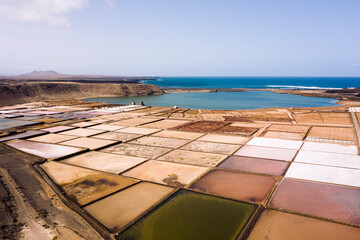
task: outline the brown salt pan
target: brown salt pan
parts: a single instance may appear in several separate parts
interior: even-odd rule
[[[171,148],[167,148],[150,146],[139,145],[133,144],[122,143],[106,148],[101,151],[105,152],[124,155],[131,156],[141,157],[145,158],[152,159],[156,158],[172,150]]]
[[[247,239],[252,240],[266,239],[273,240],[337,240],[341,239],[352,240],[358,240],[360,235],[360,228],[352,227],[344,225],[303,216],[281,212],[273,210],[265,210],[258,221]]]
[[[130,143],[135,144],[151,146],[165,147],[172,148],[177,148],[189,142],[188,140],[173,138],[168,138],[149,136],[144,136],[146,137],[139,138],[130,142]]]
[[[210,142],[200,141],[194,141],[180,148],[183,150],[186,150],[204,152],[214,153],[221,154],[231,154],[239,148],[240,148],[240,145],[227,144]]]
[[[351,141],[356,141],[356,136],[355,132],[353,128],[349,128],[331,127],[313,127],[310,131],[308,135],[308,137],[314,137],[319,138],[336,140]]]
[[[284,179],[281,183],[270,203],[271,206],[275,207],[303,213],[327,218],[355,224],[360,224],[360,188],[355,188],[343,186],[333,185],[322,183],[310,182],[298,180]]]
[[[217,121],[199,121],[197,122],[192,122],[184,124],[175,128],[172,128],[172,130],[188,131],[195,132],[201,132],[203,133],[215,130],[221,127],[226,125],[228,123]]]
[[[109,229],[111,232],[116,233],[127,224],[133,220],[174,190],[173,188],[156,184],[144,182],[142,182],[135,185],[87,206],[83,209]]]
[[[220,164],[219,167],[222,168],[232,169],[245,171],[261,173],[273,175],[279,175],[279,176],[283,175],[286,169],[289,164],[289,162],[275,160],[256,158],[247,157],[239,156],[230,156],[230,157]]]
[[[117,175],[104,173],[97,171],[52,161],[51,162],[47,162],[41,165],[41,167],[49,176],[54,182],[61,186],[69,197],[81,205],[84,205],[131,185],[136,183],[138,181]]]
[[[273,131],[285,132],[300,133],[304,133],[304,134],[308,131],[309,127],[310,126],[306,126],[290,125],[271,125],[268,129],[268,130]]]
[[[111,140],[116,140],[124,142],[132,140],[141,136],[144,136],[140,134],[125,133],[115,132],[107,132],[105,133],[99,134],[94,136],[94,138],[106,139]]]
[[[305,133],[296,133],[288,132],[266,131],[260,136],[271,138],[278,138],[294,140],[303,140],[305,136]]]
[[[49,118],[42,118],[34,120],[36,121],[46,123],[51,123],[63,121],[63,119]]]
[[[216,133],[227,134],[242,135],[246,136],[250,136],[256,132],[260,128],[243,127],[227,125],[215,131]]]
[[[223,170],[213,170],[204,176],[193,185],[190,188],[201,191],[235,199],[248,201],[255,202],[261,202],[265,200],[267,196],[270,191],[274,186],[276,179],[272,177],[268,176],[263,176],[252,174],[235,172]]]

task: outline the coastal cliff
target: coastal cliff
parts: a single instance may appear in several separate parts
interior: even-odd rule
[[[143,84],[128,84],[120,83],[122,84],[94,83],[59,83],[47,82],[27,83],[21,82],[23,83],[5,84],[0,86],[0,104],[1,106],[21,103],[33,101],[54,100],[68,99],[72,98],[74,99],[96,97],[113,97],[132,96],[155,95],[165,94],[159,87],[153,85]]]

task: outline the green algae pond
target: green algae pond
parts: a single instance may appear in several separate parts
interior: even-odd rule
[[[148,240],[152,239],[161,240],[186,240],[193,239],[204,240],[235,239],[243,229],[252,215],[255,211],[257,207],[256,205],[220,198],[199,193],[181,189],[165,202],[117,237],[122,240]]]

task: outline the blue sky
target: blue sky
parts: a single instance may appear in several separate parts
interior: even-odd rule
[[[38,70],[54,70],[61,73],[122,75],[203,76],[360,76],[360,0],[354,0],[183,0],[179,1],[169,0],[0,0],[0,74],[18,74]]]

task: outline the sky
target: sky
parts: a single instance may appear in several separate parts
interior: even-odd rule
[[[360,0],[354,0],[0,0],[0,75],[13,75],[25,73],[35,70],[52,70],[66,74],[94,74],[138,76],[360,76]]]

